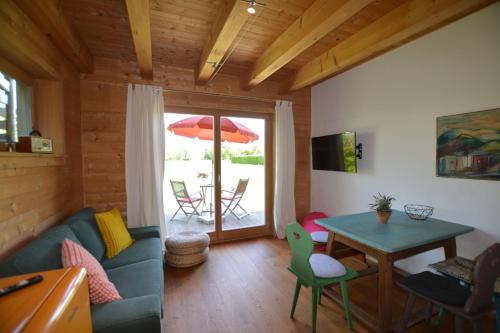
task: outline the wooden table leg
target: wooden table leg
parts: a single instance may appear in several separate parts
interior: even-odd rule
[[[330,256],[333,256],[334,248],[334,243],[335,233],[331,231],[328,231],[328,239],[327,243],[326,254]]]
[[[378,277],[379,281],[378,292],[378,324],[379,332],[387,332],[391,329],[392,325],[392,263],[393,265],[392,259],[389,254],[385,253],[381,253],[378,258],[378,265],[379,273]]]
[[[446,259],[450,259],[455,257],[457,256],[456,241],[455,237],[451,238],[446,242],[446,243],[444,247],[445,257]]]

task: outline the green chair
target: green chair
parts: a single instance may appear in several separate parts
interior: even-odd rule
[[[295,222],[286,226],[286,236],[289,244],[292,250],[292,258],[290,266],[288,268],[293,274],[297,276],[297,281],[292,306],[290,317],[293,318],[301,286],[312,287],[312,333],[316,331],[317,306],[321,301],[321,293],[324,286],[339,283],[345,309],[348,328],[352,330],[352,322],[350,313],[347,286],[347,281],[357,276],[357,272],[351,268],[343,266],[340,262],[324,254],[313,253],[313,244],[311,236],[304,230],[300,224]]]

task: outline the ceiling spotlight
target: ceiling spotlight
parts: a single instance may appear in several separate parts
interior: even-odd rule
[[[256,13],[255,5],[256,7],[256,1],[250,1],[249,3],[249,7],[247,8],[247,12],[252,15]]]

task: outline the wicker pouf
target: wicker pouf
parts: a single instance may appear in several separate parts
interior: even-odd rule
[[[206,233],[193,231],[186,231],[174,234],[166,238],[165,245],[166,250],[165,259],[167,264],[174,267],[188,267],[199,264],[206,260],[208,256],[208,247],[210,239]]]
[[[209,252],[208,246],[205,250],[199,253],[191,254],[182,254],[184,255],[173,254],[167,251],[165,254],[165,260],[168,265],[173,267],[177,267],[181,268],[190,267],[200,264],[207,260]]]

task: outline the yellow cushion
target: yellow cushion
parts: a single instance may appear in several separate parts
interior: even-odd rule
[[[96,221],[106,246],[106,254],[107,258],[112,258],[132,244],[134,240],[131,237],[126,227],[119,210],[115,208],[110,211],[96,214],[95,215]]]

